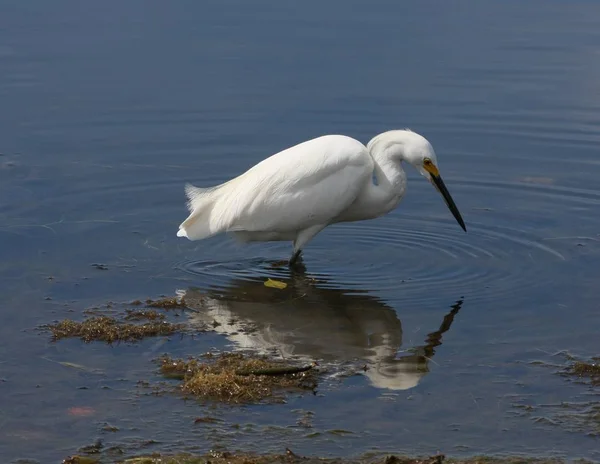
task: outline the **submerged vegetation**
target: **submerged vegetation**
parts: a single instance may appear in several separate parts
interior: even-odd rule
[[[266,399],[273,401],[281,400],[275,392],[288,390],[311,391],[317,387],[317,375],[312,365],[304,366],[294,366],[262,357],[247,357],[240,353],[223,353],[218,355],[206,354],[203,361],[196,359],[176,360],[166,356],[161,359],[161,373],[168,378],[182,379],[181,392],[198,398],[233,403],[248,403],[259,402]]]
[[[549,368],[554,368],[556,374],[569,378],[574,378],[588,384],[593,387],[600,386],[600,356],[592,357],[586,360],[578,358],[567,352],[560,352],[554,355],[563,359],[563,363],[550,363],[542,361],[534,361],[530,364]]]
[[[117,341],[135,341],[149,336],[170,335],[185,327],[181,324],[175,324],[162,320],[151,320],[142,324],[126,323],[115,318],[107,316],[98,316],[89,318],[81,322],[75,321],[69,319],[63,320],[55,324],[48,325],[48,329],[52,332],[53,339],[57,340],[74,337],[82,339],[86,342],[97,341],[103,341],[110,343]]]
[[[168,321],[165,313],[157,310],[166,311],[176,309],[186,310],[185,301],[174,298],[165,298],[157,300],[148,300],[144,303],[138,300],[129,303],[136,309],[127,308],[123,311],[115,311],[113,303],[108,303],[104,309],[95,308],[85,311],[88,317],[82,321],[77,321],[70,319],[65,319],[42,327],[52,333],[52,339],[55,341],[67,338],[79,338],[85,342],[102,341],[109,343],[118,342],[131,342],[140,340],[147,337],[172,335],[177,332],[186,330],[186,325]],[[143,309],[139,309],[143,305],[147,307]]]
[[[283,393],[294,390],[301,391],[313,391],[317,384],[317,373],[313,368],[316,364],[297,366],[263,357],[252,357],[238,353],[228,353],[216,354],[209,353],[200,358],[174,359],[166,355],[160,359],[160,372],[164,377],[181,380],[180,391],[187,395],[201,399],[231,403],[254,403],[267,400],[271,402],[283,401]],[[180,312],[174,310],[188,310],[185,300],[176,298],[166,298],[158,300],[136,300],[120,308],[112,302],[101,308],[92,308],[85,311],[86,316],[83,321],[67,319],[46,325],[44,329],[50,331],[54,341],[69,338],[78,338],[86,342],[103,341],[108,343],[137,341],[146,337],[165,336],[189,330],[186,324],[170,322],[171,316],[178,316]]]
[[[176,390],[185,396],[204,401],[232,404],[272,403],[284,401],[285,396],[293,392],[315,392],[318,383],[319,371],[316,363],[299,365],[262,356],[251,356],[237,352],[233,353],[208,353],[202,356],[178,359],[165,355],[158,359],[160,375],[178,382]],[[63,464],[92,464],[106,462],[117,462],[125,464],[260,464],[274,463],[289,464],[484,464],[559,464],[566,461],[552,458],[488,457],[472,457],[464,459],[448,458],[441,454],[428,457],[406,457],[391,455],[371,454],[354,458],[327,458],[299,456],[287,448],[285,454],[257,454],[214,452],[204,455],[179,454],[163,455],[156,453],[143,456],[130,457],[141,449],[127,451],[118,446],[105,449],[102,445],[95,444],[80,449],[79,454],[64,459]],[[68,338],[78,338],[86,342],[101,341],[109,343],[138,341],[146,337],[166,336],[191,330],[186,324],[177,323],[176,317],[188,310],[185,300],[177,298],[166,298],[155,300],[137,300],[120,306],[113,303],[84,311],[84,321],[65,319],[43,327],[51,332],[53,340]],[[600,403],[592,401],[584,403],[562,403],[554,405],[516,404],[521,414],[529,416],[539,423],[549,422],[592,436],[600,435]],[[578,379],[591,386],[594,397],[600,381],[600,357],[585,361],[566,354],[566,363],[554,366],[557,374]],[[220,421],[219,417],[203,416],[195,419],[194,424],[212,424]],[[549,418],[540,415],[542,408],[549,414]],[[164,381],[159,390],[164,393]],[[198,330],[212,330],[207,326]],[[119,431],[116,427],[105,430]],[[73,363],[60,363],[74,367]]]
[[[146,306],[153,308],[170,309],[188,309],[184,298],[168,297],[170,298],[165,298],[157,300],[153,300],[149,299],[145,302]]]
[[[600,386],[600,357],[593,357],[590,361],[572,360],[570,365],[566,368],[564,372],[569,375],[575,376],[581,379],[584,378],[589,380],[592,386]]]
[[[286,464],[562,464],[563,460],[556,459],[508,457],[504,458],[497,458],[482,456],[460,459],[446,458],[443,454],[427,457],[408,457],[392,455],[371,455],[355,458],[324,458],[299,456],[287,448],[285,454],[268,454],[262,455],[241,453],[213,452],[207,455],[193,455],[184,453],[173,455],[161,455],[156,453],[148,456],[133,457],[118,461],[123,464],[258,464],[271,464],[275,463]],[[101,462],[87,457],[74,456],[63,461],[63,464],[84,464]],[[577,461],[583,464],[587,461]],[[78,458],[84,459],[79,462]]]
[[[533,364],[554,369],[555,374],[559,375],[568,380],[573,380],[587,387],[584,395],[578,401],[570,401],[564,400],[552,403],[537,404],[531,400],[512,405],[519,415],[531,417],[536,423],[560,427],[571,432],[582,433],[591,437],[600,437],[600,404],[598,387],[600,386],[600,357],[593,357],[587,360],[580,359],[566,352],[561,352],[554,355],[563,358],[563,363],[548,363],[536,360]]]

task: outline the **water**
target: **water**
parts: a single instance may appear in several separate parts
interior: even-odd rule
[[[339,2],[284,4],[265,2],[22,2],[7,0],[0,5],[0,338],[0,455],[5,463],[24,457],[54,463],[98,438],[140,452],[218,448],[281,452],[283,443],[301,454],[354,455],[374,449],[423,454],[521,453],[600,459],[598,429],[584,417],[564,422],[557,405],[598,401],[591,391],[531,362],[561,362],[553,354],[564,349],[583,357],[599,354],[596,282],[600,276],[600,204],[598,143],[600,139],[600,6],[595,2]],[[438,154],[442,173],[470,231],[462,233],[435,191],[414,172],[409,172],[409,192],[399,209],[383,219],[329,228],[312,242],[304,255],[310,281],[269,266],[270,261],[288,258],[290,244],[239,246],[222,236],[194,244],[174,236],[186,213],[182,184],[213,185],[236,175],[268,155],[300,141],[326,133],[344,133],[365,142],[380,131],[408,126],[430,138]],[[267,350],[340,364],[352,358],[380,366],[360,376],[326,380],[317,396],[290,398],[288,404],[224,409],[218,425],[192,425],[207,409],[172,396],[152,397],[137,381],[158,379],[152,359],[162,352],[183,356],[225,346]],[[217,333],[110,347],[73,341],[53,343],[35,327],[65,317],[80,317],[85,307],[161,295],[184,295],[210,312],[188,318],[233,318],[258,329],[246,337],[225,323]],[[282,294],[262,286],[267,275],[290,283]],[[296,425],[301,417],[310,417],[312,429]],[[100,430],[107,422],[120,428],[116,433]],[[59,362],[79,363],[86,369],[72,369]],[[340,436],[330,431],[341,428],[354,433]]]

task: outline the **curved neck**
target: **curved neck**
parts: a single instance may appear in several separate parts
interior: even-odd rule
[[[379,187],[381,191],[380,194],[397,195],[403,195],[406,185],[406,175],[402,167],[402,159],[400,156],[396,157],[392,157],[385,151],[372,150],[371,155],[374,161],[374,171],[375,183],[374,187]]]
[[[396,207],[402,198],[406,189],[406,174],[402,168],[401,161],[395,157],[391,157],[388,152],[376,150],[372,149],[370,153],[374,162],[373,179],[369,180],[352,206],[339,217],[336,222],[352,221],[376,218],[387,213]]]

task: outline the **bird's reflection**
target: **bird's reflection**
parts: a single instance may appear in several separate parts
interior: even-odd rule
[[[284,289],[270,288],[264,285],[264,280],[233,280],[227,287],[205,291],[193,288],[177,291],[185,299],[187,306],[197,311],[188,313],[192,324],[211,325],[241,349],[249,349],[264,353],[275,351],[284,357],[292,357],[329,362],[359,361],[366,364],[365,374],[375,387],[393,390],[405,390],[415,387],[429,371],[429,364],[441,342],[442,336],[450,327],[462,304],[462,299],[453,304],[437,330],[427,335],[424,344],[401,350],[403,331],[395,310],[376,297],[360,292],[333,287],[327,280],[311,278],[303,274],[293,274],[282,280],[288,286]]]

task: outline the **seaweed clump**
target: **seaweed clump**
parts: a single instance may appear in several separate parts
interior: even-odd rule
[[[167,317],[169,310],[177,309],[184,310],[188,309],[184,300],[177,298],[162,298],[164,299],[142,301],[136,300],[126,305],[134,307],[121,309],[116,308],[114,303],[107,303],[103,308],[97,307],[85,309],[86,319],[82,321],[67,319],[51,324],[45,325],[41,328],[51,332],[53,341],[69,338],[79,338],[85,342],[102,341],[109,343],[118,342],[135,342],[147,337],[171,335],[179,331],[184,332],[187,326],[170,322]],[[179,316],[178,310],[172,315]]]
[[[434,456],[417,458],[392,455],[382,456],[367,456],[355,458],[327,458],[299,456],[287,448],[285,454],[256,455],[256,454],[220,452],[214,452],[204,456],[196,456],[189,454],[180,454],[168,456],[157,454],[146,456],[135,457],[124,460],[124,464],[204,464],[208,462],[212,464],[269,464],[273,463],[298,464],[446,464],[556,464],[565,462],[559,459],[531,458],[497,458],[484,456],[461,459],[447,459],[444,455],[440,454]]]
[[[149,321],[158,320],[163,320],[166,318],[165,314],[157,312],[156,310],[127,310],[124,319],[127,320],[151,320]]]
[[[169,298],[164,298],[157,300],[153,300],[149,299],[145,301],[146,306],[153,308],[170,309],[189,309],[184,299],[175,297],[167,297]]]
[[[594,357],[588,362],[575,360],[571,365],[566,368],[565,372],[570,375],[576,376],[580,378],[588,378],[593,386],[600,386],[600,357]]]
[[[151,336],[170,335],[184,328],[184,324],[174,324],[163,320],[159,317],[140,324],[122,322],[110,316],[95,316],[80,322],[68,319],[46,326],[51,332],[54,341],[66,338],[79,338],[85,342],[100,341],[111,343],[118,341],[134,341]]]
[[[71,456],[67,458],[62,461],[62,464],[99,464],[99,462],[101,462],[94,458],[86,456],[76,455],[75,456]]]
[[[274,402],[282,399],[276,395],[276,391],[293,390],[314,390],[317,384],[315,372],[312,365],[296,367],[262,357],[258,358],[247,357],[240,353],[224,353],[219,355],[205,354],[206,362],[196,359],[183,360],[179,359],[175,360],[167,356],[161,358],[160,372],[166,377],[179,379],[183,381],[180,388],[183,393],[199,398],[230,403],[254,403],[269,399]]]
[[[582,433],[588,436],[595,437],[600,437],[600,403],[594,397],[594,393],[590,398],[589,391],[578,401],[570,401],[564,400],[554,403],[544,403],[539,405],[527,404],[516,404],[512,406],[521,410],[523,414],[530,415],[533,420],[538,423],[561,427],[570,432]],[[600,385],[600,357],[596,356],[585,360],[576,357],[566,352],[556,353],[567,360],[564,364],[551,364],[536,360],[535,364],[556,369],[555,374],[584,385],[593,391]]]

